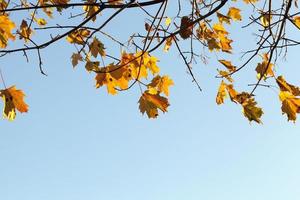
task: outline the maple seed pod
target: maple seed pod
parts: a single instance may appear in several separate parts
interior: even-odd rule
[[[147,23],[145,23],[145,30],[149,32],[153,30],[151,28],[150,30],[150,25]]]
[[[189,38],[192,34],[193,28],[193,20],[191,20],[188,16],[184,16],[183,18],[182,16],[181,22],[179,35],[184,39],[185,39]]]

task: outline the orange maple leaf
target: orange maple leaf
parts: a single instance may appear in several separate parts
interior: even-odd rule
[[[20,113],[27,112],[28,110],[28,106],[24,101],[24,97],[25,95],[22,90],[17,90],[15,86],[13,86],[7,89],[1,90],[0,91],[0,97],[1,95],[4,102],[4,104],[3,117],[6,118],[11,121],[15,119],[16,115],[16,108]]]

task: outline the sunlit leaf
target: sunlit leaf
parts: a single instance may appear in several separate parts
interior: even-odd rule
[[[12,87],[2,90],[0,90],[0,97],[1,95],[4,102],[4,104],[3,117],[9,120],[14,120],[16,116],[16,110],[17,110],[22,113],[28,111],[28,106],[24,101],[25,94],[24,93],[22,90],[17,90],[15,86],[12,86]]]
[[[242,17],[240,13],[242,11],[239,9],[234,7],[230,7],[228,12],[227,15],[228,17],[236,21],[241,21],[242,19]]]
[[[282,103],[282,107],[281,107],[283,114],[286,114],[288,118],[288,120],[295,121],[296,121],[297,117],[297,113],[300,113],[300,98],[295,97],[293,94],[288,91],[282,91],[279,93],[279,97]]]
[[[158,94],[151,94],[147,91],[143,93],[139,100],[139,108],[142,114],[146,113],[149,119],[150,118],[156,118],[158,115],[158,109],[162,111],[163,112],[167,112],[167,109],[169,105],[168,100],[167,98],[163,97]]]
[[[227,97],[226,90],[226,86],[227,86],[224,81],[221,81],[221,83],[219,87],[216,99],[216,103],[219,105],[224,103],[224,99]]]
[[[14,40],[15,38],[15,37],[12,33],[12,31],[15,27],[15,23],[9,19],[9,17],[5,15],[1,15],[0,13],[0,48],[6,48],[8,40]]]

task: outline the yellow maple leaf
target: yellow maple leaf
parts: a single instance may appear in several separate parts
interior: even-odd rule
[[[228,35],[228,33],[225,28],[221,23],[217,23],[213,25],[213,30],[219,35]]]
[[[33,13],[31,13],[31,16],[36,23],[40,26],[44,26],[48,23],[47,22],[44,18],[37,18],[35,14]]]
[[[296,96],[300,96],[300,88],[291,84],[287,83],[283,76],[278,76],[276,79],[276,81],[278,85],[279,86],[281,91],[287,91]]]
[[[263,112],[261,108],[256,106],[257,104],[254,99],[255,98],[248,98],[248,99],[244,101],[241,105],[243,106],[243,113],[246,118],[251,122],[252,121],[254,121],[258,123],[262,123],[260,119],[263,113]]]
[[[173,80],[169,78],[169,76],[162,76],[157,75],[157,76],[153,78],[150,84],[148,84],[148,88],[151,92],[149,93],[155,94],[158,92],[162,92],[163,93],[167,96],[169,96],[169,87],[174,85],[174,84]],[[157,92],[153,92],[153,91],[157,91]],[[156,90],[153,90],[154,89]]]
[[[134,65],[132,69],[132,76],[136,79],[140,80],[144,78],[147,78],[148,76],[148,72],[146,66],[142,64],[143,65]]]
[[[250,122],[254,121],[258,123],[262,123],[260,119],[263,113],[262,109],[261,108],[257,106],[257,104],[255,100],[249,93],[245,92],[239,93],[234,89],[232,84],[227,84],[223,81],[222,81],[219,87],[216,99],[216,103],[219,105],[224,103],[224,100],[227,96],[227,92],[232,102],[237,103],[238,103],[243,107],[242,111],[244,115]]]
[[[166,39],[166,42],[164,48],[164,52],[168,52],[172,44],[173,39],[174,38],[170,37]]]
[[[261,76],[265,76],[263,78],[265,79],[269,77],[273,77],[274,76],[273,67],[274,66],[269,60],[268,54],[263,54],[262,57],[263,60],[262,63],[258,63],[256,68],[255,71],[256,69],[258,80]]]
[[[272,18],[272,17],[273,16],[268,13],[263,13],[260,18],[260,20],[262,24],[264,27],[268,27],[271,22]]]
[[[236,70],[236,66],[232,65],[231,61],[229,61],[221,59],[222,60],[218,60],[221,64],[225,66],[229,71],[230,72],[234,72]]]
[[[115,88],[117,86],[116,81],[108,72],[106,73],[97,73],[96,78],[95,76],[96,84],[96,88],[103,87],[101,86],[106,85],[107,87],[107,91],[108,93],[113,95],[117,94],[117,92]]]
[[[219,37],[221,49],[223,52],[231,53],[232,47],[231,48],[231,43],[234,41],[228,38],[228,37],[224,35],[220,35]]]
[[[74,43],[83,45],[85,43],[85,39],[90,35],[90,31],[86,29],[82,28],[83,29],[79,29],[74,31],[67,36],[67,41],[71,43]]]
[[[226,88],[227,86],[223,80],[222,80],[218,90],[216,98],[216,102],[218,105],[223,104],[225,99],[227,96],[226,92]]]
[[[295,121],[296,121],[297,117],[297,113],[300,113],[300,98],[295,97],[293,94],[288,91],[280,91],[279,96],[280,99],[282,103],[282,107],[281,108],[284,115],[285,112],[286,116],[287,114],[288,120]]]
[[[295,16],[293,20],[298,29],[300,29],[300,16]]]
[[[170,25],[172,21],[170,17],[167,17],[165,21],[165,25],[168,26]]]
[[[158,94],[151,94],[147,91],[145,91],[140,98],[138,104],[139,102],[139,108],[142,114],[146,113],[149,119],[150,118],[156,118],[158,115],[158,109],[162,111],[163,112],[167,112],[167,109],[169,105],[168,100],[167,98],[163,97]]]
[[[44,26],[48,23],[47,22],[44,18],[40,18],[36,19],[37,24],[40,26]]]
[[[8,40],[14,40],[15,38],[15,36],[11,33],[15,26],[14,22],[11,21],[7,15],[4,15],[0,14],[0,48],[6,48]]]
[[[132,76],[131,69],[128,68],[128,66],[121,67],[118,65],[114,65],[112,62],[107,68],[108,71],[110,71],[110,75],[114,78],[116,87],[119,87],[121,89],[126,89],[128,86],[128,82],[133,79]]]
[[[233,82],[234,81],[231,76],[227,71],[219,70],[218,69],[219,74],[222,78],[226,78],[229,82]]]
[[[22,90],[17,90],[15,86],[12,86],[12,87],[2,90],[0,90],[0,97],[1,95],[4,102],[4,104],[3,117],[11,121],[15,119],[16,115],[16,109],[21,113],[29,111],[28,110],[28,106],[24,101],[24,97],[25,95]]]
[[[99,6],[94,6],[87,5],[83,6],[83,9],[86,13],[86,18],[93,16],[92,21],[95,21],[96,20],[96,16],[95,13],[99,11]],[[92,0],[87,0],[87,3],[93,3],[96,1]]]
[[[238,93],[234,88],[232,84],[227,84],[226,89],[232,102],[237,103],[237,99]]]
[[[242,17],[240,13],[242,11],[239,9],[234,7],[230,7],[228,12],[227,15],[228,17],[236,21],[241,21],[242,19]]]
[[[146,52],[145,51],[143,58],[143,60],[145,64],[146,68],[147,68],[151,71],[153,75],[157,74],[160,70],[160,69],[157,65],[158,59],[156,57],[152,56],[151,56]]]
[[[100,68],[97,70],[97,74],[95,78],[96,82],[96,88],[102,87],[102,86],[106,85],[108,93],[113,95],[117,94],[117,88],[124,89],[128,88],[128,81],[132,79],[131,70],[128,70],[127,66],[121,68],[117,65],[112,64],[108,65],[110,66]],[[130,72],[130,77],[128,77],[128,76]]]

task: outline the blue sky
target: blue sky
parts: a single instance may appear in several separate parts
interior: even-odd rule
[[[174,47],[168,55],[163,53],[161,49],[154,53],[161,60],[159,64],[163,72],[170,75],[175,82],[175,86],[171,88],[169,112],[154,120],[150,120],[140,114],[137,103],[140,94],[137,86],[130,91],[114,96],[108,95],[104,89],[95,90],[94,75],[88,73],[80,66],[74,70],[71,65],[70,56],[74,50],[72,46],[63,42],[52,46],[42,52],[47,77],[40,74],[34,56],[36,52],[32,52],[32,60],[27,64],[20,53],[0,60],[0,64],[7,85],[16,85],[27,93],[26,101],[30,106],[30,111],[26,114],[19,114],[14,122],[0,120],[0,199],[11,200],[97,200],[101,199],[110,200],[180,200],[184,199],[193,200],[203,199],[210,200],[263,200],[267,199],[278,200],[298,200],[300,195],[299,185],[300,181],[300,149],[299,122],[294,123],[288,122],[281,112],[276,90],[259,88],[257,92],[257,100],[264,109],[263,126],[248,122],[241,113],[241,108],[228,101],[222,106],[216,106],[215,97],[220,80],[215,79],[215,55],[211,54],[208,66],[200,62],[193,67],[204,92],[199,92],[189,76]],[[296,58],[298,50],[295,48],[290,50],[287,60],[278,62],[278,74],[282,74],[294,84],[300,85]],[[113,25],[105,30],[116,34],[129,29],[139,24],[142,28],[145,17],[136,18],[135,12],[131,12],[112,21],[120,26]],[[247,84],[256,81],[254,72],[252,68],[241,72],[241,78],[236,78],[241,88],[248,89]],[[249,48],[249,39],[241,38],[234,48]],[[239,24],[233,31],[233,35],[240,36]],[[238,51],[233,61],[237,63],[241,62]],[[113,45],[106,42],[106,46]]]

